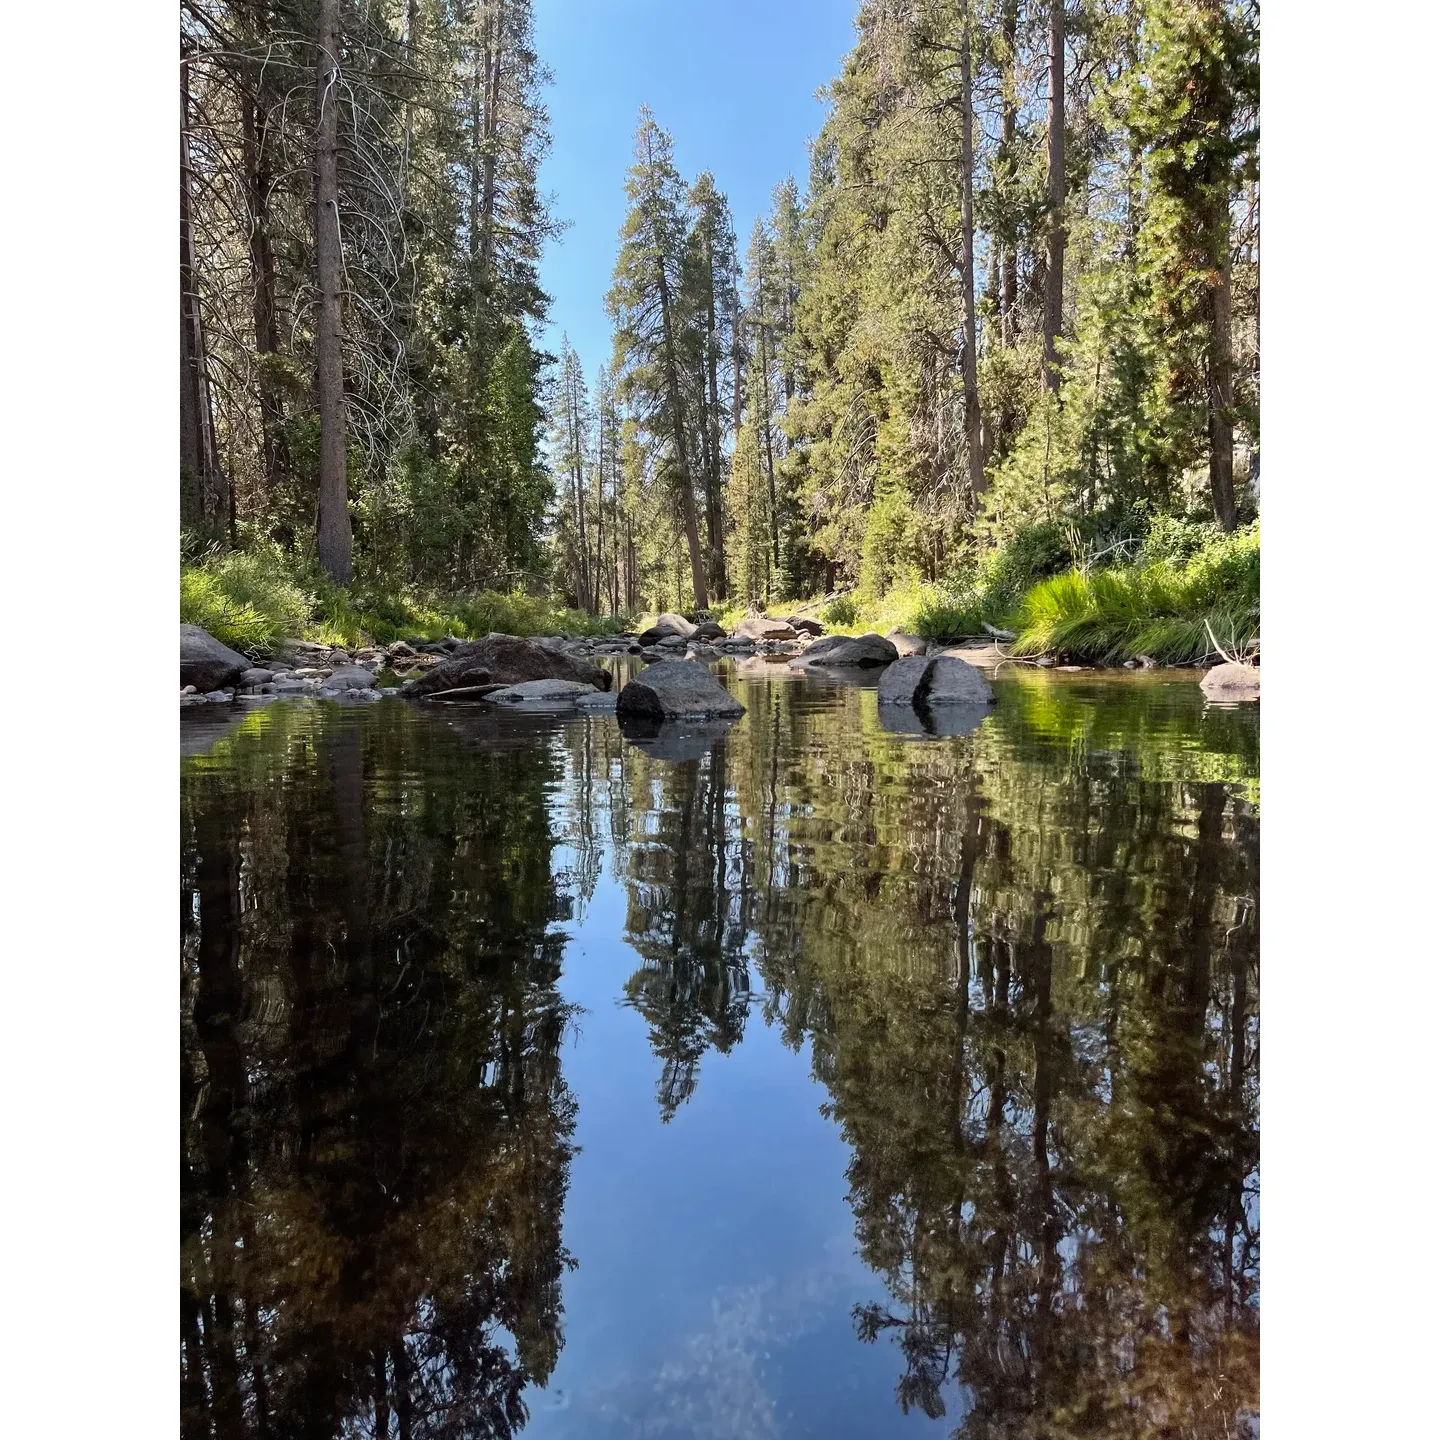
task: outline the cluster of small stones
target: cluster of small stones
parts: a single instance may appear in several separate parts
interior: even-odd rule
[[[255,703],[282,697],[340,699],[369,703],[400,694],[399,686],[378,686],[376,676],[383,669],[418,673],[444,659],[444,652],[425,655],[402,641],[387,647],[369,647],[350,650],[298,639],[283,640],[274,658],[242,672],[236,685],[203,693],[188,684],[180,690],[181,705]]]

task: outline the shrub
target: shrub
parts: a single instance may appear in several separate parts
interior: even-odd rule
[[[859,607],[853,596],[843,595],[836,598],[824,607],[821,613],[821,619],[827,628],[836,629],[844,629],[855,625],[859,618]]]

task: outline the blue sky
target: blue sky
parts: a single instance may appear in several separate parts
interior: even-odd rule
[[[730,199],[742,256],[755,215],[768,211],[771,189],[790,172],[804,189],[808,169],[807,140],[817,133],[824,114],[815,92],[835,76],[853,41],[854,0],[535,0],[536,43],[555,80],[546,92],[554,144],[541,172],[541,186],[551,195],[556,216],[571,223],[564,235],[546,248],[541,281],[553,300],[547,347],[557,354],[564,331],[578,351],[588,376],[609,359],[609,327],[604,305],[625,208],[623,187],[640,106],[646,103],[675,140],[677,164],[688,180],[708,167]]]

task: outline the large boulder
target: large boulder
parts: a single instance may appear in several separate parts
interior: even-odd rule
[[[766,616],[750,616],[741,621],[735,628],[733,635],[757,641],[795,639],[797,633],[788,621]]]
[[[932,657],[917,656],[902,658],[887,668],[881,678],[878,693],[878,704],[882,706],[901,705],[929,708],[959,706],[985,707],[993,703],[994,695],[989,683],[980,672],[959,658],[941,655]]]
[[[561,679],[608,690],[611,684],[611,673],[589,661],[521,637],[493,633],[481,640],[460,645],[449,658],[410,683],[405,694],[417,698],[447,690],[488,685],[517,685],[536,680]]]
[[[1201,681],[1201,688],[1207,698],[1222,701],[1258,700],[1260,693],[1260,667],[1234,663],[1224,663],[1209,670]]]
[[[922,697],[927,706],[986,706],[994,703],[994,693],[988,681],[978,669],[957,656],[939,655],[932,658],[924,684]]]
[[[884,669],[879,682],[877,702],[880,706],[912,706],[919,702],[922,685],[930,671],[931,663],[925,656],[907,656],[899,659]]]
[[[816,640],[801,654],[792,661],[794,665],[805,667],[872,667],[890,665],[898,659],[896,647],[888,640],[874,633],[868,633],[857,637],[827,636]]]
[[[713,620],[705,620],[696,626],[690,639],[704,641],[721,639],[726,638],[726,630]]]
[[[199,626],[180,624],[180,686],[194,685],[198,692],[209,692],[238,683],[243,673],[252,667],[250,659],[226,646]]]
[[[617,699],[617,714],[653,719],[730,717],[744,714],[744,708],[705,666],[688,660],[661,660],[647,667],[622,688]]]
[[[815,620],[797,616],[790,616],[787,623],[798,633],[818,637],[824,634],[824,626]]]

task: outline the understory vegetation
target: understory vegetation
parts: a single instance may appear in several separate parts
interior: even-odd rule
[[[416,590],[334,586],[315,563],[296,559],[271,546],[245,551],[214,550],[181,567],[181,622],[199,625],[227,645],[259,658],[272,653],[281,639],[296,637],[350,647],[369,642],[383,644],[402,639],[478,638],[492,631],[521,635],[614,633],[625,628],[622,618],[594,616],[525,592],[478,591],[460,596],[432,596]]]
[[[927,640],[949,641],[986,636],[996,630],[1016,636],[1012,652],[1024,658],[1054,653],[1076,661],[1115,662],[1145,657],[1160,663],[1183,664],[1247,650],[1259,637],[1260,541],[1258,520],[1225,535],[1208,521],[1164,518],[1144,535],[1087,547],[1078,530],[1047,523],[1020,531],[1011,543],[986,553],[981,561],[946,585],[914,583],[871,594],[861,587],[847,593],[770,603],[765,612],[782,618],[800,611],[840,634],[897,629]],[[732,623],[746,613],[744,602],[733,602],[715,611],[723,623]]]

